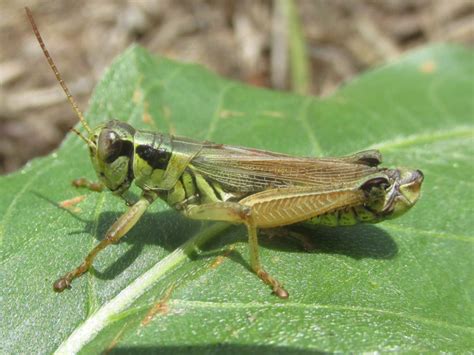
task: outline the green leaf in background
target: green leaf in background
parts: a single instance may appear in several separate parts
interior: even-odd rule
[[[98,194],[72,188],[69,181],[82,176],[95,179],[85,145],[72,134],[54,154],[31,162],[22,171],[0,178],[1,304],[1,353],[85,352],[146,350],[212,352],[217,350],[238,352],[307,350],[330,351],[470,351],[474,348],[473,271],[473,101],[474,52],[456,46],[438,46],[412,53],[397,62],[364,75],[339,90],[334,96],[323,100],[254,88],[220,78],[199,67],[154,58],[139,47],[132,47],[114,63],[94,93],[87,118],[93,126],[112,117],[129,122],[137,128],[159,130],[195,138],[307,156],[338,155],[375,147],[383,152],[385,166],[405,166],[423,170],[425,177],[422,197],[414,209],[401,218],[376,225],[310,231],[316,248],[312,253],[302,251],[300,245],[287,238],[261,238],[263,262],[269,272],[279,278],[290,292],[289,300],[280,300],[249,270],[245,232],[241,227],[187,220],[158,201],[122,242],[100,254],[95,263],[95,271],[75,281],[71,290],[55,295],[51,284],[64,273],[77,265],[126,207],[109,193]],[[68,210],[58,207],[60,202],[82,195],[84,200]],[[195,245],[210,240],[198,253],[191,253]]]

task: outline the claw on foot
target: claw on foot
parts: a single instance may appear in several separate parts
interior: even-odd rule
[[[71,282],[67,279],[63,277],[63,278],[58,279],[54,284],[53,287],[54,291],[59,293],[60,292],[64,291],[67,288],[71,288]]]
[[[289,297],[289,293],[285,290],[279,282],[268,274],[267,272],[263,270],[259,270],[257,273],[258,277],[262,279],[265,283],[271,286],[273,290],[273,293],[278,297],[282,299],[285,299]]]
[[[289,293],[283,288],[282,287],[278,287],[274,289],[273,292],[276,296],[282,299],[287,299],[289,297]]]

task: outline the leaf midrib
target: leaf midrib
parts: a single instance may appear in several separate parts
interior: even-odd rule
[[[447,130],[438,130],[427,133],[421,133],[388,140],[368,146],[366,149],[377,149],[382,151],[390,151],[422,144],[435,142],[457,138],[466,138],[474,136],[474,127],[470,126],[466,126],[455,126],[454,128]]]

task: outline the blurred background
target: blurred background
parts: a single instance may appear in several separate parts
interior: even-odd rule
[[[87,102],[95,85],[110,62],[134,41],[155,53],[182,61],[199,63],[223,76],[258,86],[320,96],[330,95],[340,85],[362,71],[398,57],[405,51],[434,42],[454,42],[472,46],[474,42],[474,0],[198,0],[132,0],[34,1],[0,0],[0,173],[4,174],[18,169],[33,157],[46,154],[58,146],[69,129],[77,120],[45,60],[24,13],[23,5],[30,6],[48,48],[83,112],[87,110]]]

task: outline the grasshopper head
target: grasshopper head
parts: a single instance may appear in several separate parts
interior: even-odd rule
[[[116,194],[120,194],[126,191],[129,187],[133,179],[133,171],[132,167],[133,161],[133,153],[134,147],[133,142],[135,129],[122,121],[112,120],[96,128],[91,135],[89,139],[92,144],[89,144],[91,160],[98,177],[103,184],[109,189]]]
[[[391,183],[386,190],[382,212],[386,218],[390,219],[395,218],[403,214],[411,208],[418,200],[421,194],[421,187],[424,177],[423,173],[419,170],[411,170],[400,168],[402,169],[391,169],[386,171],[391,181]]]

